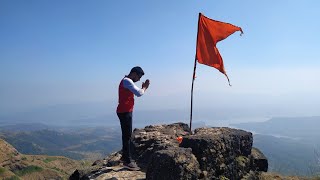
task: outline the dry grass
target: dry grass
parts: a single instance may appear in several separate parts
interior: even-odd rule
[[[4,140],[0,139],[0,179],[23,179],[27,180],[40,179],[67,179],[75,170],[80,168],[84,168],[90,164],[88,163],[82,163],[79,161],[73,160],[65,157],[59,156],[34,155],[26,155],[20,154],[17,150]]]
[[[263,180],[316,180],[316,179],[308,177],[292,176],[284,176],[279,174],[267,172],[268,173],[263,172],[260,179]]]
[[[5,180],[9,179],[14,178],[15,174],[7,169],[6,168],[0,167],[0,179],[4,179]]]

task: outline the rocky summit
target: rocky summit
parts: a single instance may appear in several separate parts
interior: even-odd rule
[[[245,179],[259,179],[261,172],[268,170],[268,162],[265,156],[257,149],[252,147],[253,141],[252,133],[241,130],[224,127],[202,128],[195,129],[194,132],[190,132],[188,125],[183,123],[176,123],[167,125],[157,125],[147,126],[142,129],[135,129],[132,136],[133,148],[133,157],[141,169],[140,171],[131,171],[123,167],[120,160],[121,156],[121,151],[113,153],[102,160],[96,161],[91,168],[76,170],[70,177],[71,180],[78,179],[138,179],[163,180],[210,179],[228,179],[232,180]]]

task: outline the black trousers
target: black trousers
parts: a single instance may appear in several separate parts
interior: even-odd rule
[[[122,160],[127,163],[130,163],[131,161],[131,144],[132,126],[132,112],[127,112],[123,113],[117,113],[118,117],[120,121],[122,133]]]

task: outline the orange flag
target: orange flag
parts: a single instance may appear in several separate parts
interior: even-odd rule
[[[199,14],[198,31],[197,40],[196,55],[196,59],[199,63],[207,65],[213,67],[217,69],[226,76],[230,86],[230,82],[225,70],[222,58],[216,46],[217,43],[237,31],[241,31],[241,35],[243,32],[241,28],[228,23],[220,22],[206,17],[200,13]]]

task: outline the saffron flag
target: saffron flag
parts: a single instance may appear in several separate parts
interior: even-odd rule
[[[217,43],[237,31],[241,31],[241,35],[243,32],[241,28],[228,23],[216,21],[209,18],[199,13],[198,32],[197,36],[196,59],[199,63],[207,65],[213,67],[217,69],[226,76],[230,86],[230,82],[225,70],[222,58],[216,46]]]

